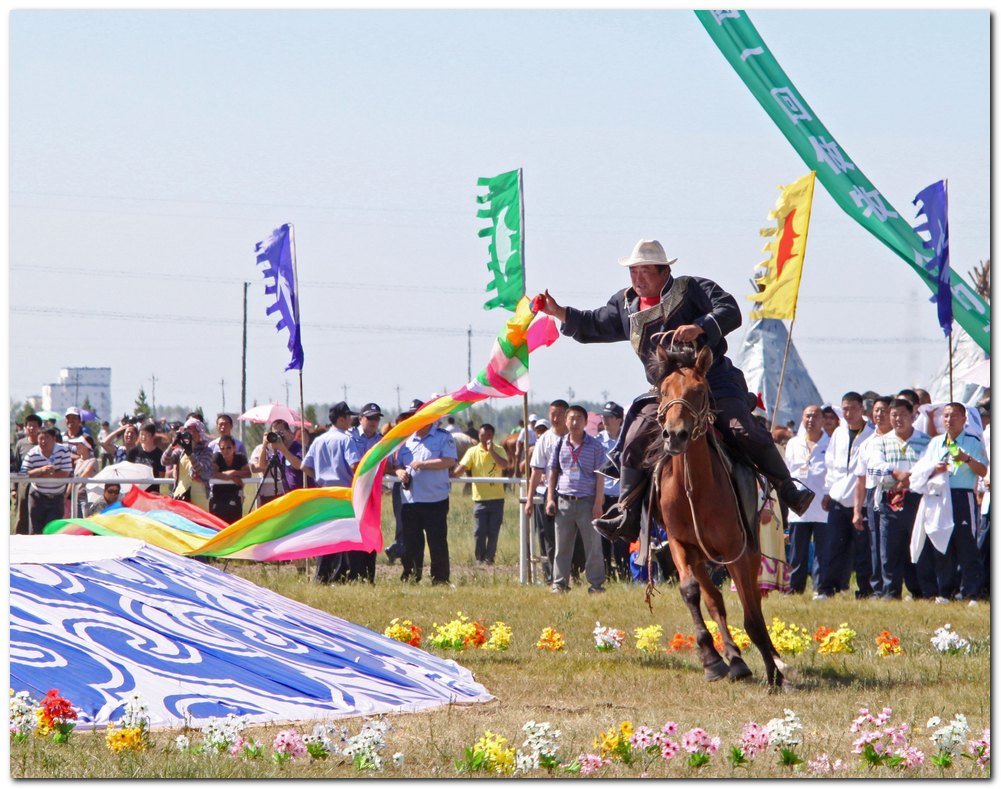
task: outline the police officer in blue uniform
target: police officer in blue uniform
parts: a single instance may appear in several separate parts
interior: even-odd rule
[[[301,462],[301,469],[305,475],[314,478],[320,487],[351,487],[354,468],[361,459],[352,443],[350,434],[351,418],[355,414],[346,402],[341,401],[331,407],[328,414],[331,425],[327,432],[320,436],[311,443]],[[322,555],[317,566],[316,581],[329,584],[334,579],[338,553]]]
[[[450,469],[458,463],[456,446],[451,434],[432,423],[411,436],[397,451],[393,464],[396,476],[401,480],[403,501],[401,511],[404,547],[402,580],[419,582],[423,572],[425,539],[430,557],[430,573],[432,585],[448,584],[450,579],[450,567],[447,537],[447,516],[449,508]],[[424,404],[419,401],[414,401],[415,412]]]

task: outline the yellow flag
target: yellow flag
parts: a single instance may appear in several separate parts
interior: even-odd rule
[[[796,306],[808,231],[815,177],[816,173],[812,171],[792,184],[784,187],[773,211],[769,213],[769,219],[776,219],[776,227],[763,228],[760,232],[762,236],[774,238],[762,250],[770,253],[770,258],[758,264],[755,270],[754,282],[760,291],[748,297],[759,305],[751,310],[751,318],[791,319],[795,317]]]

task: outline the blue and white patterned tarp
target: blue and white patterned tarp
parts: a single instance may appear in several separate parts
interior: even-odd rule
[[[81,711],[80,728],[105,725],[121,716],[125,695],[137,690],[149,706],[152,726],[179,726],[229,714],[246,715],[251,723],[310,720],[392,712],[410,712],[453,703],[486,702],[493,698],[465,668],[357,625],[296,602],[213,567],[125,537],[53,536],[11,536],[10,597],[10,688],[30,691],[37,699],[55,687]]]

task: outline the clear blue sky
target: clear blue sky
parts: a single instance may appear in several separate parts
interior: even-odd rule
[[[209,413],[225,408],[240,408],[242,283],[249,280],[248,403],[297,398],[297,376],[282,372],[289,356],[269,318],[253,245],[284,221],[296,224],[307,403],[347,398],[356,407],[372,399],[391,409],[397,402],[457,388],[467,380],[467,326],[473,326],[472,367],[478,370],[506,313],[483,310],[487,252],[475,212],[476,178],[523,167],[526,190],[526,267],[529,292],[547,287],[561,303],[597,307],[628,280],[616,262],[642,237],[660,238],[682,273],[712,277],[744,303],[778,187],[807,170],[689,11],[204,11],[166,12],[59,10],[10,14],[10,396],[23,401],[66,366],[111,366],[113,408],[121,414],[155,373],[157,403],[201,405]],[[913,225],[913,196],[932,181],[949,178],[952,266],[963,273],[990,255],[990,21],[988,11],[751,11],[749,16],[793,82],[855,163]],[[832,400],[848,389],[888,391],[925,384],[946,350],[928,292],[908,267],[841,212],[818,183],[794,340],[823,397]],[[564,339],[534,357],[532,398],[631,399],[646,387],[642,371],[628,344],[583,347]],[[744,327],[730,336],[732,356],[743,338]]]

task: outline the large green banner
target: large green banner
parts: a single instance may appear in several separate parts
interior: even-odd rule
[[[697,17],[728,61],[809,168],[817,172],[817,177],[840,207],[911,266],[933,293],[938,293],[937,271],[925,268],[934,257],[921,238],[856,166],[818,118],[771,54],[745,12],[737,10],[695,11]],[[954,318],[983,350],[990,352],[990,308],[954,270],[950,274]]]

